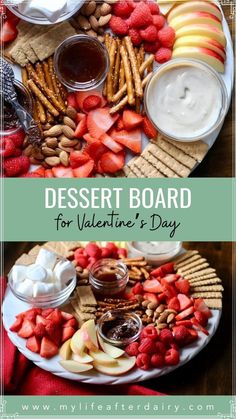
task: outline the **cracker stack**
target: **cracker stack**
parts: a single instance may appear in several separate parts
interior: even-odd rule
[[[73,308],[74,312],[74,315],[78,321],[81,326],[85,321],[96,318],[95,314],[97,309],[96,310],[97,302],[92,291],[91,287],[89,285],[87,286],[78,286],[75,291],[72,298],[71,299],[71,304]]]

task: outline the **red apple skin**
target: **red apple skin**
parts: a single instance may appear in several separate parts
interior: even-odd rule
[[[174,48],[183,47],[187,47],[187,46],[191,47],[208,48],[214,51],[218,54],[225,60],[226,58],[225,50],[219,42],[206,36],[190,35],[188,36],[184,36],[177,39],[175,43]]]
[[[205,35],[206,36],[212,36],[216,33],[221,40],[222,38],[222,47],[224,48],[226,44],[226,40],[223,31],[219,29],[208,24],[198,24],[196,25],[186,25],[185,27],[181,28],[176,31],[176,39],[177,39],[182,36],[187,36],[190,34],[201,35],[201,33],[204,37],[204,33],[204,31],[208,31],[208,35]],[[184,29],[184,34],[183,32]]]
[[[222,21],[222,15],[221,11],[217,5],[213,3],[205,1],[200,0],[196,1],[191,1],[191,3],[188,3],[188,2],[178,5],[173,9],[172,9],[168,15],[167,20],[168,22],[172,19],[183,14],[187,13],[191,13],[195,11],[200,11],[212,14]],[[214,10],[215,8],[215,12],[214,14]]]

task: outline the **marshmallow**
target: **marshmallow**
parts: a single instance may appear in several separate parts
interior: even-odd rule
[[[57,260],[57,255],[54,253],[46,249],[42,248],[41,248],[37,256],[35,263],[36,265],[40,265],[47,269],[49,269],[53,270]]]
[[[26,276],[27,267],[22,265],[14,265],[11,271],[11,277],[14,285],[20,282],[24,281],[24,280]]]
[[[24,281],[17,284],[16,285],[16,289],[18,293],[23,294],[23,295],[28,297],[32,297],[33,293],[33,281],[29,279],[25,279]]]
[[[34,17],[45,17],[52,23],[57,21],[63,13],[65,13],[67,9],[67,0],[53,0],[46,2],[46,6],[45,4],[45,0],[30,0],[22,2],[18,6],[20,13]]]
[[[45,281],[47,277],[47,273],[46,269],[41,266],[36,264],[31,264],[33,265],[28,266],[27,270],[26,275],[27,278],[32,280],[33,281]]]
[[[54,284],[47,283],[41,282],[35,282],[33,286],[33,297],[36,298],[34,297],[45,295],[52,294],[54,290]]]
[[[70,280],[74,278],[76,276],[76,272],[75,268],[71,262],[67,260],[60,260],[56,265],[54,269],[54,275],[56,280],[59,281],[63,289],[64,288],[65,288]]]
[[[54,274],[52,270],[47,268],[46,270],[47,274],[47,277],[45,281],[43,282],[50,283],[54,283]]]

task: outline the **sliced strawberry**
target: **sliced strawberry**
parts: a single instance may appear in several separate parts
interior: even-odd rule
[[[84,119],[86,115],[83,113],[79,113],[81,112],[77,113],[76,119],[75,120],[77,124],[83,119]]]
[[[182,320],[191,315],[194,311],[194,307],[192,306],[183,311],[178,314],[175,319],[176,319],[176,321]]]
[[[142,127],[144,132],[146,136],[150,139],[156,138],[156,137],[158,133],[156,129],[147,117],[148,116],[144,116],[143,121]]]
[[[193,326],[192,321],[190,320],[179,320],[181,321],[176,321],[176,326],[180,326],[180,325],[184,326],[188,328],[192,328]]]
[[[39,339],[35,336],[31,336],[33,337],[28,338],[26,344],[27,349],[28,349],[33,352],[38,353],[40,352],[40,339]]]
[[[79,151],[80,150],[75,150],[71,152],[70,155],[69,162],[70,160],[70,166],[74,169],[81,166],[86,163],[90,160],[91,160],[91,158],[87,153]]]
[[[159,294],[158,295],[158,302],[161,303],[163,302],[166,303],[166,296],[164,292]]]
[[[62,343],[66,341],[71,338],[74,334],[75,333],[75,329],[74,328],[69,326],[70,327],[67,327],[63,328],[62,333]]]
[[[61,315],[63,320],[67,321],[75,318],[74,317],[72,314],[62,311],[61,310]]]
[[[83,139],[89,144],[91,144],[99,140],[97,140],[97,139],[93,137],[88,133],[87,132],[84,136],[83,134]]]
[[[28,310],[24,312],[24,318],[31,321],[35,323],[36,320],[36,316],[41,314],[41,309],[33,308]]]
[[[188,295],[187,294],[189,293],[190,289],[190,285],[188,280],[186,279],[180,279],[175,283],[175,287],[179,290],[177,291],[180,291],[180,293]]]
[[[174,273],[174,263],[172,262],[168,262],[170,263],[167,263],[161,266],[162,271],[166,274],[170,274]]]
[[[59,309],[54,309],[46,318],[47,320],[51,320],[53,323],[57,324],[61,324],[62,322],[62,317],[61,313]]]
[[[43,337],[42,342],[41,340],[40,356],[48,359],[54,356],[58,353],[58,348],[56,344],[46,337]]]
[[[177,297],[179,301],[180,305],[180,310],[182,311],[186,309],[192,305],[192,303],[191,299],[184,294],[178,294]]]
[[[139,114],[131,110],[126,109],[123,113],[123,122],[125,130],[131,131],[129,130],[134,130],[141,125],[143,121],[143,117]]]
[[[179,301],[177,297],[174,297],[170,299],[168,303],[168,308],[171,309],[172,309],[178,312],[180,311],[180,305]]]
[[[116,129],[119,131],[124,130],[124,126],[123,119],[124,118],[120,117],[119,118],[117,121],[116,125]]]
[[[160,281],[163,286],[163,292],[169,300],[170,299],[174,297],[178,295],[177,294],[176,290],[174,286],[170,284],[165,281],[165,278],[162,278],[161,281]]]
[[[77,328],[78,324],[77,320],[74,318],[68,320],[64,323],[63,323],[62,327],[64,328],[65,327],[72,327]]]
[[[208,319],[209,318],[212,316],[211,310],[208,308],[203,299],[199,298],[199,299],[194,300],[194,306],[195,310],[197,310],[203,312],[204,312]]]
[[[24,320],[20,330],[18,332],[18,336],[22,337],[23,338],[27,338],[31,337],[34,333],[35,324],[31,321],[26,319],[27,320]]]
[[[111,151],[109,151],[102,155],[100,162],[102,171],[106,173],[114,173],[122,169],[125,163],[125,156],[123,151],[120,152],[115,154]]]
[[[208,323],[208,318],[206,314],[204,313],[206,312],[202,312],[198,310],[194,312],[194,316],[198,322],[202,327],[206,327]]]
[[[85,178],[89,177],[89,176],[92,172],[94,168],[94,162],[91,158],[88,162],[79,167],[75,169],[73,169],[73,173],[74,177],[79,178]]]
[[[196,329],[202,332],[206,335],[207,335],[208,337],[209,333],[206,328],[205,328],[198,322],[196,318],[192,318],[191,320],[192,324],[196,327]]]
[[[98,139],[111,128],[116,121],[118,119],[119,115],[110,115],[109,110],[109,108],[99,108],[89,112],[87,118],[87,125],[89,133],[94,137]]]
[[[62,331],[62,330],[59,326],[58,328],[58,324],[51,321],[45,326],[45,330],[49,338],[59,347],[61,343]]]
[[[143,294],[144,301],[145,300],[147,300],[151,302],[157,303],[159,302],[156,294],[147,292]]]
[[[187,338],[186,344],[188,344],[192,343],[198,339],[198,334],[196,330],[189,328],[188,327],[189,336]]]
[[[54,176],[52,170],[53,169],[46,169],[45,172],[45,178],[54,178]]]
[[[83,119],[81,119],[81,120],[78,124],[75,131],[74,136],[77,138],[82,138],[87,132],[88,131],[87,126],[87,119],[85,115]]]
[[[174,274],[168,274],[162,279],[166,282],[164,283],[172,284],[176,282],[178,280],[179,276],[180,275]]]
[[[70,106],[77,110],[78,109],[78,105],[76,100],[76,96],[74,92],[72,92],[68,94],[67,97],[67,102],[68,106]]]
[[[156,279],[147,279],[143,284],[143,288],[145,292],[156,293],[161,293],[163,290],[162,286],[158,280]]]
[[[90,95],[85,98],[83,102],[83,108],[85,112],[88,112],[97,108],[101,107],[102,101],[101,97],[100,97],[97,95]]]
[[[48,318],[46,317],[48,316],[55,310],[53,308],[49,308],[47,309],[43,309],[41,314],[44,318]]]
[[[135,153],[141,153],[142,149],[141,133],[141,129],[134,129],[136,130],[129,131],[129,132],[125,130],[120,131],[112,130],[111,134],[110,134],[113,139],[131,150]]]
[[[34,329],[34,335],[39,338],[41,338],[46,335],[46,330],[45,325],[41,322],[37,324]]]
[[[23,321],[23,317],[18,317],[20,318],[17,318],[10,328],[11,331],[14,332],[18,332],[21,328]]]
[[[47,324],[47,320],[42,316],[41,315],[37,315],[36,318],[36,326],[39,324],[47,325],[45,324]]]
[[[123,150],[123,147],[121,146],[108,135],[105,132],[99,139],[105,146],[115,153],[117,153]]]
[[[151,271],[150,275],[156,277],[158,277],[163,278],[165,275],[165,273],[162,268],[163,267],[159,267],[155,269],[156,270]]]
[[[73,178],[74,176],[73,171],[71,167],[65,167],[61,165],[57,166],[52,168],[52,172],[54,176],[54,177],[59,178]]]
[[[96,140],[96,141],[92,143],[85,147],[84,151],[96,162],[101,158],[103,154],[107,152],[108,150],[101,142]]]
[[[41,177],[44,178],[45,176],[45,168],[42,166],[39,167],[39,168],[32,172],[32,173],[37,174]]]
[[[85,99],[92,95],[97,97],[100,98],[101,102],[101,108],[102,108],[106,105],[106,101],[103,96],[101,92],[97,91],[93,91],[92,93],[88,91],[79,91],[74,95],[76,95],[76,99],[77,105],[78,106],[80,110],[85,111],[84,107],[84,103]]]
[[[18,31],[15,25],[12,21],[8,20],[4,22],[1,28],[0,35],[0,43],[3,44],[10,42],[11,42],[17,37]]]

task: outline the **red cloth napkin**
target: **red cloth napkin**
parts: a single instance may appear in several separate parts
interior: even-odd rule
[[[7,334],[2,326],[3,334],[3,355],[4,365],[2,366],[4,382],[4,394],[25,395],[145,395],[150,396],[165,395],[140,385],[132,384],[128,385],[108,386],[90,385],[58,377],[38,367],[22,355],[9,339]],[[6,284],[5,278],[1,278],[1,301],[5,292]]]

